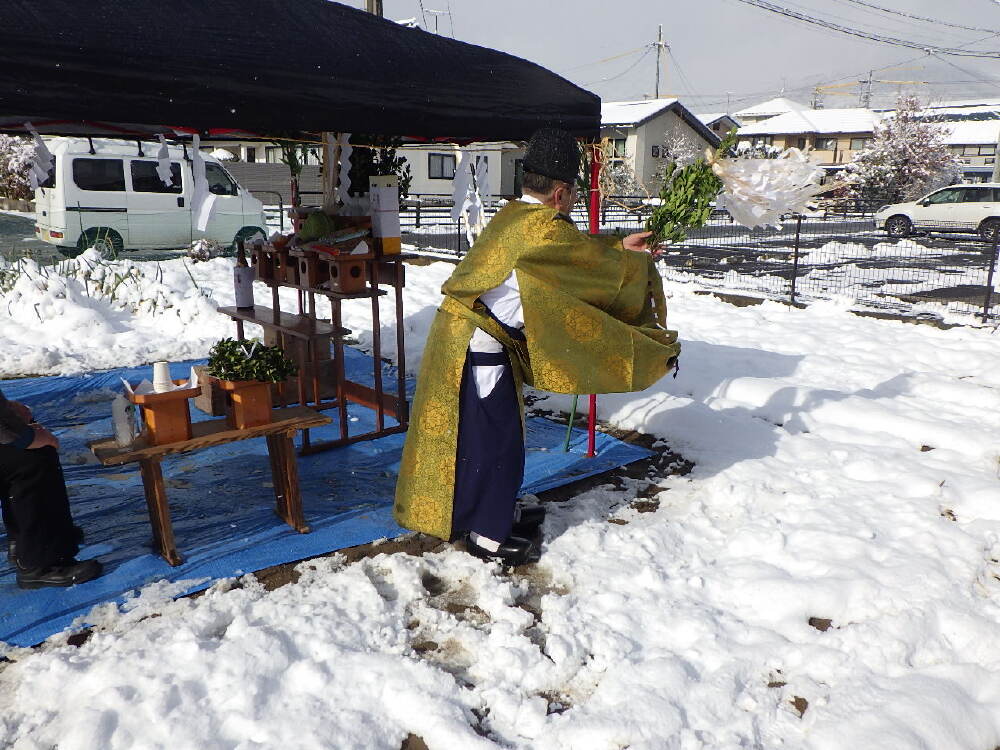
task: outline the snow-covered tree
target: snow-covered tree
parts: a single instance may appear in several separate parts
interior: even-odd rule
[[[33,197],[33,193],[28,176],[35,150],[34,145],[30,138],[11,136],[0,134],[0,197],[18,200],[29,200]]]
[[[697,146],[690,140],[682,135],[664,132],[659,147],[659,153],[662,160],[655,173],[655,178],[657,182],[662,184],[675,169],[685,167],[691,164],[702,155]]]
[[[847,174],[854,184],[854,192],[857,197],[895,202],[917,198],[935,188],[953,183],[961,176],[961,163],[946,143],[946,125],[921,118],[923,106],[915,96],[905,96],[898,99],[896,111],[875,127],[874,137],[847,167]]]

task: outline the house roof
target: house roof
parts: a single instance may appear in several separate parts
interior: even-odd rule
[[[872,132],[876,124],[883,119],[885,115],[861,108],[839,109],[825,109],[815,110],[806,108],[799,111],[790,112],[748,125],[739,130],[740,136],[809,133],[857,133]]]
[[[949,133],[946,139],[947,144],[957,145],[996,144],[1000,135],[1000,118],[991,120],[950,122],[940,123],[948,128]]]
[[[678,100],[674,98],[652,100],[609,102],[602,102],[602,127],[638,127],[658,115],[672,110],[677,116],[702,137],[709,145],[716,146],[721,142],[720,137],[706,126],[698,117],[693,114]]]
[[[582,137],[599,135],[600,98],[543,67],[508,54],[415,29],[328,0],[170,0],[89,0],[84,13],[78,0],[3,0],[0,4],[0,29],[5,30],[0,50],[0,131],[22,132],[27,119],[43,134],[122,135],[200,131],[218,135],[238,129],[264,136],[292,137],[301,132],[329,131],[466,140],[527,140],[538,127],[560,127]]]
[[[696,117],[709,127],[716,122],[724,118],[728,118],[734,122],[739,126],[741,123],[739,119],[735,115],[728,113],[704,113],[700,114],[695,114]]]
[[[637,126],[668,109],[679,101],[675,98],[669,99],[659,99],[632,101],[602,102],[601,109],[601,126]]]
[[[741,110],[735,113],[737,118],[753,118],[779,115],[788,112],[807,108],[809,106],[783,97],[778,97]]]

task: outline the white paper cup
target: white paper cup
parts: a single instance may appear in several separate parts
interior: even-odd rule
[[[152,380],[154,392],[159,393],[167,392],[173,390],[174,386],[170,376],[169,363],[165,361],[153,362],[153,378]]]

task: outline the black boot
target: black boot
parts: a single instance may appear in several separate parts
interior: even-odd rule
[[[496,551],[490,551],[478,545],[469,538],[466,539],[466,548],[469,553],[478,558],[489,561],[498,561],[507,566],[514,566],[537,561],[540,554],[533,540],[510,535],[500,546]]]
[[[18,563],[16,567],[16,577],[18,586],[23,589],[33,589],[52,586],[65,587],[95,579],[103,573],[103,566],[99,561],[92,559],[80,561],[71,558],[55,565],[32,568],[24,568]]]
[[[544,506],[538,505],[522,506],[519,506],[519,516],[518,520],[514,522],[512,529],[512,535],[528,539],[532,539],[543,523],[546,516],[546,510]]]

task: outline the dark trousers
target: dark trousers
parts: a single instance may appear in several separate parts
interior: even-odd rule
[[[501,542],[510,535],[515,513],[515,503],[523,480],[525,453],[524,438],[514,380],[506,353],[485,355],[467,354],[461,381],[457,453],[452,525],[453,536],[470,531]],[[479,364],[503,364],[505,368],[499,382],[486,398],[479,398],[472,367],[474,356]]]
[[[0,492],[3,520],[9,538],[16,541],[18,559],[21,565],[28,568],[53,565],[62,559],[75,556],[78,550],[77,533],[73,525],[66,488],[58,453],[53,447],[25,450],[0,445]]]

